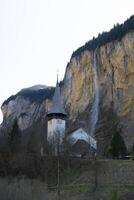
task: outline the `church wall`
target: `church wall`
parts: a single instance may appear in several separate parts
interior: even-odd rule
[[[53,118],[55,119],[50,119],[48,122],[48,132],[47,137],[48,141],[53,138],[55,138],[56,134],[60,134],[60,135],[62,139],[65,135],[65,120],[61,119],[57,119]]]

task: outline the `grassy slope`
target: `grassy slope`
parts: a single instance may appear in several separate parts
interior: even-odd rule
[[[54,167],[48,177],[49,183],[47,183],[36,178],[31,179],[27,178],[22,175],[18,176],[7,176],[0,179],[0,197],[4,197],[0,200],[12,200],[10,199],[19,200],[52,200],[101,200],[134,200],[134,161],[128,160],[97,160],[96,162],[83,159],[73,159],[68,161],[68,163],[66,158],[66,163],[65,161],[63,166],[61,161],[60,166],[60,199],[57,198],[57,182],[56,175],[57,171],[56,166],[56,162]],[[44,167],[42,172],[44,175],[46,166],[50,169],[50,167],[47,162],[47,165],[44,165]]]
[[[61,189],[61,194],[62,198],[72,200],[78,199],[79,200],[85,199],[92,200],[96,200],[100,198],[104,200],[117,199],[134,199],[134,162],[129,160],[104,160],[100,160],[95,163],[88,161],[83,160],[77,169],[78,170],[71,168],[69,172],[65,171],[63,177],[69,176],[68,177],[68,182],[62,184]]]

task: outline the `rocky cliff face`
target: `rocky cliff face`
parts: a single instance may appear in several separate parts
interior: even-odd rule
[[[109,115],[109,110],[112,110],[118,116],[121,126],[122,126],[123,136],[127,146],[129,149],[134,141],[134,133],[133,135],[134,127],[134,69],[134,32],[130,32],[123,37],[121,41],[117,41],[106,44],[96,49],[97,69],[99,86],[100,96],[100,111],[98,125],[102,126],[102,122],[105,117],[105,123],[109,123],[110,119],[105,115]],[[93,62],[93,51],[84,51],[81,55],[77,57],[73,57],[67,67],[64,79],[64,84],[62,90],[63,94],[63,98],[66,106],[69,110],[69,116],[71,120],[75,121],[75,120],[81,112],[86,116],[86,125],[90,124],[89,116],[91,105],[94,100],[94,89]],[[109,132],[109,128],[105,131]],[[102,131],[98,131],[98,133]]]
[[[134,142],[134,92],[134,31],[130,31],[119,41],[110,42],[95,49],[99,92],[100,96],[99,107],[99,119],[96,128],[96,135],[101,153],[104,154],[110,143],[114,130],[113,125],[117,120],[122,128],[122,135],[126,145],[129,150],[131,149]],[[95,93],[94,86],[94,76],[93,72],[94,62],[93,58],[94,54],[94,50],[85,50],[78,56],[73,56],[67,66],[61,89],[63,101],[67,112],[68,113],[67,130],[68,131],[81,126],[89,130],[90,130],[90,115]],[[46,113],[50,106],[53,92],[50,92],[48,96],[42,97],[47,91],[43,90],[41,98],[32,98],[29,94],[29,89],[26,96],[20,93],[13,98],[10,99],[2,105],[2,110],[4,119],[2,125],[2,130],[5,131],[13,126],[15,118],[21,131],[25,130],[31,126],[40,119],[45,120]],[[35,96],[38,94],[34,91],[31,95]]]
[[[21,132],[27,129],[32,126],[33,126],[33,124],[39,120],[45,121],[47,110],[48,110],[51,104],[51,99],[53,95],[54,91],[54,88],[50,87],[46,87],[41,88],[38,86],[32,86],[34,87],[24,89],[22,90],[18,93],[16,95],[12,96],[4,102],[1,108],[2,109],[3,117],[3,122],[1,126],[1,130],[6,133],[8,129],[11,130],[16,119],[17,121],[18,126]]]

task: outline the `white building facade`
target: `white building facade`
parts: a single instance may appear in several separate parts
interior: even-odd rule
[[[50,141],[53,139],[57,140],[59,139],[60,144],[61,144],[65,136],[65,130],[66,124],[64,119],[56,118],[51,118],[53,119],[49,119],[48,122],[48,129],[47,140]]]

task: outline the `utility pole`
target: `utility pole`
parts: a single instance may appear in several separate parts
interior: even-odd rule
[[[60,159],[58,154],[57,159],[57,200],[60,200]]]

